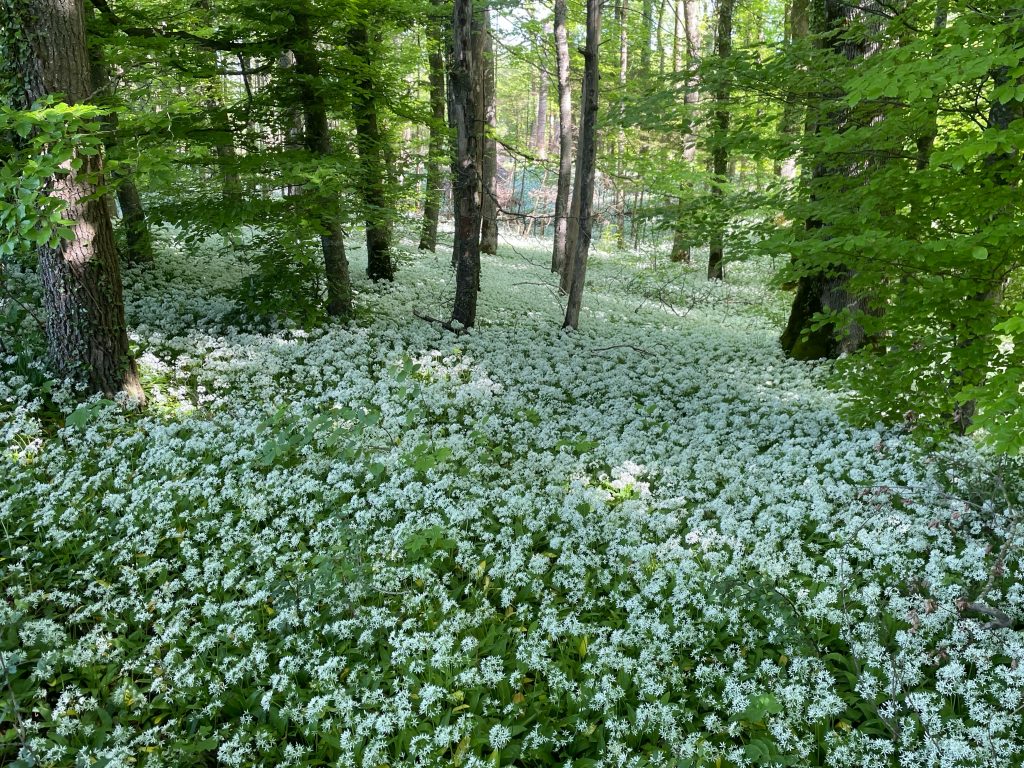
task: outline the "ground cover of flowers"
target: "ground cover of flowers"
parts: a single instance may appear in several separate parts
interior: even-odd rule
[[[200,254],[169,244],[149,273],[129,273],[128,311],[152,403],[141,416],[102,401],[78,407],[54,389],[64,427],[54,428],[25,378],[8,367],[0,380],[0,647],[3,653],[0,758],[28,766],[679,766],[1019,766],[1024,758],[1024,643],[1020,632],[960,608],[980,593],[1021,625],[1024,602],[1014,507],[983,493],[986,461],[961,448],[955,461],[920,451],[897,433],[846,426],[815,368],[784,360],[775,344],[777,306],[757,311],[754,267],[734,269],[731,285],[709,291],[697,279],[675,284],[599,252],[580,333],[563,335],[543,244],[524,240],[485,260],[479,329],[459,337],[412,316],[412,309],[442,318],[452,288],[445,257],[407,256],[395,287],[382,292],[360,282],[361,321],[303,331],[240,324],[230,296],[245,270],[212,244]]]

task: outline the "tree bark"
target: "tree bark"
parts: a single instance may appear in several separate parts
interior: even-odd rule
[[[449,114],[456,139],[453,173],[454,179],[453,191],[455,220],[453,260],[456,270],[456,291],[451,319],[467,329],[475,324],[480,275],[481,180],[478,166],[479,158],[480,131],[475,124],[478,113],[476,81],[480,78],[480,66],[473,56],[473,0],[454,0],[452,27],[452,58],[449,70]]]
[[[556,55],[559,106],[559,166],[556,187],[555,210],[555,228],[551,267],[552,272],[561,272],[566,260],[566,241],[569,224],[568,211],[572,172],[572,120],[571,93],[569,79],[569,67],[570,63],[566,29],[567,17],[566,0],[554,0],[554,32]]]
[[[714,116],[715,126],[713,137],[712,159],[714,176],[711,193],[716,200],[719,222],[713,230],[710,239],[710,251],[707,275],[708,279],[721,280],[723,275],[725,224],[721,209],[725,193],[725,186],[728,182],[729,156],[728,148],[730,121],[730,114],[728,104],[730,97],[730,78],[725,70],[732,50],[732,28],[734,0],[718,0],[718,12],[716,42],[716,56],[723,66],[715,92],[716,107]]]
[[[356,133],[356,145],[359,158],[359,187],[365,210],[365,219],[367,250],[367,276],[374,281],[394,279],[394,266],[391,251],[391,209],[388,198],[388,171],[384,159],[389,153],[385,136],[380,129],[377,106],[377,87],[373,75],[377,65],[368,28],[371,19],[363,16],[348,29],[349,49],[358,62],[353,78],[352,101],[352,117]]]
[[[122,391],[144,401],[134,361],[130,354],[124,312],[122,285],[111,222],[102,199],[97,194],[97,184],[102,182],[102,155],[80,156],[81,169],[64,171],[49,181],[48,194],[64,203],[63,216],[73,222],[74,239],[61,241],[56,247],[42,246],[39,251],[46,333],[50,359],[57,374],[84,383],[90,390],[112,396]],[[7,17],[23,31],[28,47],[14,54],[18,78],[17,91],[11,94],[14,109],[29,109],[34,101],[59,92],[70,105],[87,101],[92,93],[83,0],[1,0]]]
[[[295,55],[300,97],[303,114],[305,147],[313,156],[328,157],[332,152],[331,139],[316,41],[307,14],[298,11],[293,12],[295,39],[290,47]],[[334,201],[323,199],[319,211],[320,235],[324,259],[327,294],[327,312],[329,316],[342,317],[350,315],[352,310],[352,293],[348,264],[344,247],[344,235],[337,214],[332,209]]]
[[[579,216],[580,222],[578,240],[572,257],[573,265],[565,318],[563,328],[577,329],[582,301],[591,235],[591,222],[596,162],[597,122],[599,79],[599,56],[601,12],[602,0],[587,0],[586,41],[583,53],[585,61],[582,106],[582,119],[578,152],[579,198]]]
[[[540,65],[538,91],[537,111],[532,140],[533,147],[537,157],[541,160],[546,160],[548,146],[546,129],[547,125],[547,117],[549,74],[546,58],[542,58]]]
[[[428,41],[429,97],[431,112],[431,122],[429,128],[428,156],[426,162],[426,186],[424,198],[424,215],[419,246],[421,250],[435,251],[443,183],[441,165],[441,158],[444,151],[446,132],[444,123],[445,113],[445,79],[442,28],[437,19],[432,17],[428,20],[427,37]],[[435,6],[440,5],[440,0],[435,0]]]
[[[483,44],[482,55],[479,60],[480,72],[480,89],[482,93],[481,147],[481,225],[480,250],[485,253],[496,254],[498,245],[497,171],[496,112],[496,73],[489,10],[485,7],[482,12],[483,16],[481,34]]]
[[[620,249],[625,248],[625,192],[623,179],[624,171],[625,136],[624,126],[625,118],[625,100],[629,53],[628,48],[628,19],[629,7],[628,0],[620,0],[615,11],[619,26],[619,66],[618,70],[619,100],[619,127],[617,132],[615,150],[615,160],[616,178],[614,182],[614,205],[616,218],[617,244]]]

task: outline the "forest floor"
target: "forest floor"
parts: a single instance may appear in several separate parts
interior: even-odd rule
[[[1013,766],[1024,761],[1024,637],[962,603],[980,598],[1018,622],[1024,615],[1024,584],[999,572],[1020,567],[1001,545],[1022,535],[1011,510],[995,496],[985,460],[962,444],[927,453],[895,430],[854,428],[840,417],[822,368],[785,359],[776,342],[787,296],[762,288],[771,265],[732,265],[725,285],[710,286],[692,270],[598,250],[593,259],[579,332],[565,335],[546,241],[515,240],[484,261],[478,329],[458,337],[412,314],[446,317],[453,287],[446,253],[403,256],[396,284],[380,289],[357,277],[360,322],[262,331],[237,324],[231,292],[246,270],[213,242],[197,253],[166,242],[154,268],[127,274],[127,311],[151,403],[141,415],[106,400],[78,406],[56,389],[59,429],[24,377],[8,369],[0,378],[0,553],[5,701],[18,701],[19,717],[0,715],[0,752],[43,765],[95,765],[626,766]]]

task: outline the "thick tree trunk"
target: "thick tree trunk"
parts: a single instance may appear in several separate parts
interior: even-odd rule
[[[712,161],[714,178],[711,192],[719,209],[719,222],[711,234],[709,259],[707,275],[708,279],[723,280],[725,224],[721,208],[728,180],[729,160],[728,143],[729,139],[730,115],[728,103],[730,98],[730,81],[724,70],[715,89],[716,108],[714,113],[715,129],[713,135]],[[731,55],[732,43],[733,0],[719,0],[716,41],[716,55],[719,61],[725,63]]]
[[[349,49],[358,63],[353,79],[352,100],[352,117],[356,132],[356,145],[359,157],[359,187],[365,210],[367,253],[367,275],[372,280],[394,280],[394,267],[391,251],[391,209],[388,198],[388,171],[385,159],[389,153],[385,136],[380,129],[377,106],[377,87],[373,75],[377,64],[368,29],[369,19],[363,17],[348,30]]]
[[[283,142],[284,149],[289,152],[301,151],[304,147],[304,128],[302,111],[291,104],[287,104],[284,109]],[[295,54],[290,50],[285,50],[278,56],[278,67],[284,74],[295,68]],[[295,196],[301,194],[303,185],[293,184],[288,184],[283,191],[285,196]]]
[[[58,374],[84,383],[91,391],[114,395],[123,391],[143,401],[144,398],[127,338],[121,279],[110,218],[95,185],[102,175],[102,155],[80,156],[82,168],[55,176],[49,184],[48,194],[65,204],[61,216],[73,222],[74,240],[62,240],[55,249],[44,245],[39,251],[46,333],[51,363]],[[7,18],[23,31],[28,46],[14,54],[19,90],[12,94],[13,108],[28,109],[34,101],[59,92],[70,105],[88,100],[92,92],[83,0],[1,0]]]
[[[453,201],[455,220],[453,259],[456,270],[456,291],[451,320],[467,328],[472,327],[476,320],[477,296],[480,284],[481,177],[478,166],[480,155],[480,131],[475,123],[478,112],[476,83],[481,76],[480,65],[473,56],[473,0],[454,0],[452,28],[452,58],[449,73],[449,114],[456,139],[453,173],[454,178]]]
[[[446,131],[444,123],[445,113],[445,82],[442,26],[432,16],[428,21],[427,35],[429,48],[428,56],[429,78],[429,98],[431,110],[431,122],[429,128],[428,156],[426,162],[426,186],[424,198],[424,215],[420,238],[419,249],[435,252],[443,182],[441,160],[445,144]],[[435,0],[435,4],[439,4],[439,0]]]
[[[306,149],[314,156],[325,157],[331,155],[331,139],[326,106],[322,90],[320,63],[316,43],[307,14],[293,11],[296,37],[291,48],[295,56],[304,126],[304,141]],[[334,201],[325,199],[320,210],[321,242],[324,259],[327,294],[327,313],[332,316],[341,317],[350,315],[352,310],[352,293],[348,265],[344,247],[344,237],[337,214],[332,209]]]
[[[701,3],[697,0],[680,0],[683,8],[683,17],[685,34],[686,64],[688,72],[683,102],[687,105],[691,121],[696,120],[697,106],[700,100],[699,85],[696,69],[699,63],[701,48]],[[682,196],[678,202],[676,223],[670,259],[676,262],[690,263],[691,251],[683,220],[686,213],[684,209],[684,201]],[[691,166],[695,162],[697,149],[696,134],[692,124],[683,139],[683,157],[687,165]]]
[[[496,73],[489,10],[485,7],[483,11],[483,21],[481,33],[483,45],[482,56],[479,60],[482,99],[481,142],[481,225],[480,250],[485,253],[496,254],[498,245],[497,168],[496,115]]]
[[[559,110],[559,167],[556,187],[555,210],[555,228],[551,267],[552,272],[561,272],[566,260],[566,242],[569,225],[568,211],[572,172],[572,122],[571,93],[569,79],[569,55],[566,26],[567,18],[566,0],[554,0],[554,33],[556,52]]]
[[[819,324],[815,318],[820,314],[846,311],[852,313],[867,311],[868,304],[865,298],[851,293],[847,288],[852,273],[844,264],[834,264],[828,270],[802,276],[798,282],[796,294],[786,328],[780,339],[783,350],[792,357],[805,360],[836,357],[856,351],[867,340],[863,329],[856,321],[841,331],[832,323]],[[843,31],[849,29],[860,14],[871,13],[874,20],[883,18],[879,9],[871,7],[873,0],[864,7],[849,4],[841,0],[823,0],[818,19],[821,26],[815,28],[822,45],[828,46],[851,62],[866,57],[875,50],[870,41],[843,36]],[[858,171],[862,159],[818,157],[815,161],[812,172],[813,180],[835,175],[854,176]],[[842,104],[842,92],[825,93],[824,101],[827,106],[822,122],[827,122],[838,134],[854,127],[850,113]],[[821,220],[811,219],[805,223],[808,230],[822,227]],[[817,133],[821,127],[817,118],[806,130]]]
[[[587,0],[586,43],[583,53],[585,62],[582,107],[582,119],[578,152],[579,198],[579,234],[575,249],[572,255],[573,265],[565,318],[563,327],[575,329],[578,325],[586,274],[587,262],[591,237],[591,222],[596,162],[598,96],[599,84],[599,60],[601,0]]]

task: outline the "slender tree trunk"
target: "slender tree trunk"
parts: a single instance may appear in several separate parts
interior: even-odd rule
[[[696,119],[697,109],[700,99],[698,78],[696,69],[699,63],[701,48],[701,3],[697,0],[680,0],[683,8],[686,48],[686,60],[688,72],[684,100],[692,121]],[[676,262],[690,263],[691,257],[690,245],[686,236],[684,200],[681,196],[678,201],[676,225],[673,234],[673,241],[670,259]],[[683,141],[683,159],[689,167],[695,163],[697,150],[696,133],[691,123]]]
[[[454,191],[455,230],[453,258],[456,270],[456,292],[451,319],[467,328],[472,327],[476,320],[477,297],[480,281],[481,181],[478,165],[480,159],[480,131],[475,124],[478,113],[476,81],[480,78],[480,64],[473,57],[473,0],[454,0],[452,28],[453,39],[451,65],[449,69],[449,114],[456,138],[453,173],[454,177]]]
[[[287,104],[284,110],[283,145],[286,152],[298,152],[304,148],[304,129],[302,112],[292,104]],[[283,50],[278,58],[278,67],[285,76],[295,68],[295,54],[290,50]],[[289,197],[301,194],[303,185],[289,183],[284,190],[284,195]]]
[[[917,151],[916,168],[919,172],[928,168],[938,129],[938,119],[939,100],[936,96],[932,101],[924,130],[916,142]],[[933,25],[933,30],[936,36],[945,29],[948,20],[949,6],[949,0],[937,0],[936,7],[936,12]]]
[[[390,153],[385,136],[380,129],[377,107],[377,87],[373,75],[377,63],[368,28],[371,18],[363,18],[350,27],[347,35],[350,50],[357,62],[354,78],[352,117],[356,132],[356,145],[359,156],[359,186],[365,209],[367,253],[367,275],[372,280],[394,280],[394,268],[391,251],[391,209],[388,198],[388,171],[385,159]]]
[[[596,162],[598,94],[599,88],[599,60],[601,0],[587,0],[586,41],[584,52],[584,75],[582,109],[582,120],[578,153],[578,174],[581,180],[579,187],[579,212],[580,222],[578,240],[572,257],[574,262],[563,328],[578,328],[591,237],[592,209]]]
[[[576,263],[574,257],[579,239],[580,223],[581,184],[579,148],[577,146],[577,153],[575,173],[573,180],[571,204],[569,210],[566,240],[566,257],[563,263],[560,275],[559,292],[564,295],[568,294],[571,286],[573,272]]]
[[[540,64],[537,111],[532,140],[534,150],[539,160],[546,160],[548,143],[546,134],[549,79],[547,60],[543,58]]]
[[[569,55],[566,26],[567,16],[566,0],[554,0],[554,33],[556,53],[559,111],[559,166],[556,190],[554,221],[555,228],[551,267],[552,272],[561,272],[566,260],[566,241],[569,224],[568,213],[570,188],[572,183],[572,120],[571,93],[569,79]]]
[[[789,46],[799,45],[807,37],[809,29],[809,15],[808,0],[791,0],[789,7],[787,36]],[[796,136],[803,121],[802,110],[795,93],[787,92],[779,127],[780,136],[783,141],[792,139]],[[797,156],[793,154],[783,159],[776,172],[783,180],[791,180],[796,177],[797,167]]]
[[[303,114],[305,147],[313,156],[326,157],[332,153],[331,139],[326,106],[323,95],[320,63],[315,39],[307,15],[297,11],[292,13],[295,23],[295,40],[291,48],[295,56]],[[352,293],[347,259],[344,247],[344,236],[337,213],[332,210],[334,201],[323,199],[323,206],[318,206],[321,231],[321,242],[324,258],[327,293],[327,313],[332,316],[349,316],[352,310]]]
[[[441,162],[447,131],[444,124],[445,112],[445,82],[442,27],[432,16],[428,22],[428,36],[429,96],[431,111],[431,116],[426,173],[426,186],[424,198],[424,216],[419,245],[420,250],[435,251],[443,181],[442,177]],[[440,0],[435,0],[435,6],[440,5]]]
[[[715,93],[716,107],[714,117],[715,125],[712,153],[713,173],[712,194],[716,199],[719,220],[711,235],[707,279],[723,280],[725,223],[722,208],[728,176],[729,153],[728,148],[730,121],[729,103],[730,95],[730,79],[724,71],[720,74]],[[716,56],[724,65],[731,55],[732,43],[733,0],[719,0],[716,42]]]
[[[642,16],[641,23],[642,37],[640,49],[640,67],[641,71],[645,76],[651,73],[651,41],[654,29],[654,0],[642,0]]]
[[[618,72],[619,126],[616,139],[615,160],[616,178],[614,184],[614,203],[617,232],[617,244],[620,249],[625,248],[625,194],[623,178],[624,173],[625,129],[624,131],[626,87],[628,68],[628,19],[629,7],[628,0],[620,0],[616,9],[616,14],[619,26],[619,65]]]
[[[142,201],[129,169],[124,166],[121,171],[110,175],[122,214],[122,222],[125,232],[125,249],[121,256],[124,263],[132,265],[151,264],[154,259],[151,233],[148,226]],[[100,45],[89,45],[94,104],[101,99],[114,102],[113,83]],[[117,147],[118,117],[113,110],[105,119],[107,130],[105,149],[108,157],[115,156]]]
[[[483,21],[481,35],[483,43],[482,57],[479,62],[482,98],[481,145],[482,160],[481,165],[481,188],[482,192],[480,249],[482,253],[496,254],[498,245],[497,169],[496,114],[496,73],[489,10],[485,7],[483,11]]]
[[[60,173],[49,182],[47,193],[64,205],[61,215],[73,223],[74,239],[61,241],[54,249],[46,245],[38,249],[46,332],[51,363],[58,374],[82,382],[92,391],[113,395],[123,391],[143,401],[144,397],[134,361],[129,352],[120,273],[110,218],[96,185],[102,176],[102,155],[80,155],[81,168]],[[92,94],[83,0],[0,0],[0,10],[23,32],[26,45],[12,55],[19,82],[11,96],[14,109],[29,109],[34,101],[59,92],[69,104],[85,102]]]

